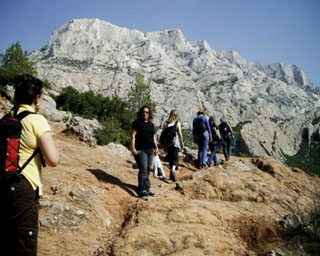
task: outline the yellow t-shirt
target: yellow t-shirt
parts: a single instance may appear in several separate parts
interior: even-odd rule
[[[22,123],[23,127],[21,136],[19,152],[19,166],[22,166],[39,146],[38,143],[38,139],[46,132],[50,132],[51,130],[49,125],[45,117],[39,114],[31,114],[22,119]],[[42,167],[40,158],[40,154],[37,154],[23,170],[22,174],[31,184],[34,190],[39,189],[39,195],[42,195],[42,173],[41,171]],[[19,106],[18,114],[19,113],[26,110],[34,112],[33,108],[29,105],[23,104]]]

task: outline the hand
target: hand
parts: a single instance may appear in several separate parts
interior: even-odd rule
[[[159,153],[159,149],[157,147],[154,152],[154,155],[158,155]]]
[[[133,156],[137,155],[137,151],[134,147],[132,150],[133,151],[131,151]]]

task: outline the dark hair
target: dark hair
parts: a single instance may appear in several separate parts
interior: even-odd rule
[[[211,125],[215,123],[215,119],[212,115],[211,117],[210,115],[209,122]]]
[[[142,119],[142,115],[143,109],[147,108],[149,111],[149,120],[152,119],[153,119],[153,114],[150,107],[146,105],[145,105],[141,107],[139,111],[138,111],[136,115],[137,115],[137,119]]]
[[[14,98],[16,105],[22,104],[26,104],[31,105],[37,96],[42,94],[43,82],[39,79],[29,74],[23,74],[25,75],[20,75],[15,77],[14,79],[15,89]]]

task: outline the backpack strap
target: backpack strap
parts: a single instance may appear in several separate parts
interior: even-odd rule
[[[23,165],[22,167],[19,167],[18,172],[21,173],[22,171],[30,162],[39,152],[40,154],[40,148],[37,148],[33,153]]]
[[[178,122],[177,120],[174,125],[175,129],[175,132],[177,130],[177,126]]]
[[[17,112],[18,111],[15,111],[14,116],[18,119],[20,120],[18,121],[23,121],[21,120],[30,114],[35,114],[37,113],[33,112],[27,110],[22,112],[21,111],[18,115]]]
[[[19,109],[20,108],[16,108],[14,111],[14,116],[21,122],[23,118],[24,118],[30,114],[36,114],[35,112],[27,111],[29,110],[23,111],[18,114],[17,113]],[[18,172],[21,173],[23,170],[31,161],[38,153],[42,154],[41,153],[40,148],[37,148],[33,153],[27,160],[23,165],[23,166],[18,168]],[[42,156],[41,154],[41,156],[41,162],[43,167],[47,166],[46,165],[44,160]]]

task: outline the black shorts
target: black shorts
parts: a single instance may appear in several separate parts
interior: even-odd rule
[[[38,218],[39,206],[39,200],[38,191],[33,189],[28,180],[21,174],[17,179],[17,180],[9,185],[5,185],[1,184],[0,201],[1,206],[0,217],[0,247],[2,252],[6,252],[10,255],[37,255]]]

